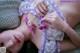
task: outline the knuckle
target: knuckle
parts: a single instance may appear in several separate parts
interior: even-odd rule
[[[41,13],[42,18],[43,16],[45,15]]]
[[[44,13],[46,12],[42,9],[41,12]]]
[[[37,8],[41,7],[39,3],[37,6]]]
[[[37,9],[39,6],[39,4],[37,4]]]
[[[36,10],[38,11],[36,12],[40,14],[40,12],[38,8]]]

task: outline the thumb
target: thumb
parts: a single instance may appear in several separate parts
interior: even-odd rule
[[[50,24],[51,26],[52,23],[50,19],[51,18],[42,18],[41,23],[48,24]]]
[[[50,18],[42,18],[41,22],[51,28],[54,28],[53,22],[53,21],[55,21]]]

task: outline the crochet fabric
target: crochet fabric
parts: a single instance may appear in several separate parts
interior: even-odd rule
[[[56,51],[56,47],[57,49],[56,44],[56,40],[61,41],[63,40],[63,32],[59,30],[49,28],[47,29],[46,30],[47,35],[46,39],[46,43],[45,48],[47,48],[43,51],[46,53],[55,53]],[[29,11],[26,10],[31,9],[35,9],[36,1],[37,0],[32,1],[34,0],[27,1],[29,0],[26,0],[22,2],[19,7],[19,11],[20,15],[26,14],[27,13],[31,13],[35,15],[36,16],[38,15],[34,12],[32,11],[27,12]],[[51,5],[45,0],[45,1],[48,5],[48,10],[47,14],[50,13],[54,12],[54,11]],[[34,19],[32,19],[30,20],[29,18],[28,22],[29,20],[31,21],[35,22],[37,22],[36,21],[37,19],[35,17],[35,20],[35,21],[34,20]],[[43,32],[42,35],[42,40],[44,43],[44,32],[42,31]],[[38,51],[41,53],[42,53],[42,51],[43,45],[42,48]],[[53,2],[53,0],[49,0],[52,2]],[[30,23],[31,22],[29,22],[29,23]],[[43,43],[42,42],[42,44],[43,44]],[[59,44],[58,45],[59,47]]]
[[[2,31],[8,29],[12,29],[18,27],[20,23],[20,20],[18,16],[19,16],[18,11],[19,6],[21,2],[21,0],[0,0],[0,31]]]

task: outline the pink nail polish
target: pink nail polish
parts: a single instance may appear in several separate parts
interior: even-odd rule
[[[45,28],[47,28],[47,26],[40,26],[39,29],[42,30]]]

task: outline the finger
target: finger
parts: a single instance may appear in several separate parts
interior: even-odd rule
[[[38,10],[39,5],[36,6],[36,10],[39,14],[40,13],[39,8]]]
[[[40,11],[37,7],[36,9],[40,16],[44,17],[44,14],[40,12]]]
[[[50,18],[44,18],[40,21],[43,23],[53,24],[52,23],[51,21]]]
[[[43,25],[44,23],[47,27],[51,27],[52,29],[52,24],[51,24],[47,22],[43,22]]]
[[[43,13],[46,13],[48,9],[44,3],[42,1],[41,4],[40,4],[42,8],[44,11]]]
[[[43,1],[43,5],[44,4],[47,9],[48,7],[48,6],[46,2],[45,1],[45,0]]]
[[[45,15],[46,14],[40,13],[40,16],[43,18]]]
[[[45,22],[42,23],[44,24],[48,27],[52,28],[53,29],[57,29],[55,26],[49,23]]]
[[[45,12],[41,5],[43,3],[39,3],[37,7],[41,13],[44,13]]]

